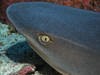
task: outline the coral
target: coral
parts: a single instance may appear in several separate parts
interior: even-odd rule
[[[45,75],[61,75],[61,74],[57,72],[52,68],[45,62],[44,63],[43,59],[39,58],[41,57],[37,55],[31,47],[30,49],[30,47],[26,41],[26,40],[22,35],[14,33],[9,34],[11,35],[8,34],[6,33],[12,29],[9,27],[9,25],[4,24],[0,23],[0,75],[32,75],[30,74],[35,75],[42,75],[40,74]],[[37,72],[38,71],[40,72]]]
[[[14,74],[11,75],[25,75],[29,72],[34,72],[35,71],[35,67],[32,65],[28,65],[26,66],[19,71]]]

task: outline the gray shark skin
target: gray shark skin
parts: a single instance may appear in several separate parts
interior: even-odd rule
[[[6,12],[9,19],[17,30],[20,33],[25,37],[32,48],[51,66],[56,70],[62,74],[65,75],[100,75],[100,13],[74,8],[56,4],[44,2],[26,2],[22,3],[18,3],[11,5],[7,8],[7,12]],[[46,45],[42,44],[39,40],[39,35],[48,35],[51,41],[50,43]]]

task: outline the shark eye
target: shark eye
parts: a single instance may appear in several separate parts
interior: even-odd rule
[[[44,35],[40,35],[39,37],[39,41],[43,44],[49,44],[51,41],[52,40],[48,37],[50,36]]]

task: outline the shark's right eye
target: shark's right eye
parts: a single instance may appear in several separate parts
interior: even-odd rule
[[[40,43],[44,44],[45,45],[50,43],[51,41],[50,37],[46,35],[40,35],[39,38]]]

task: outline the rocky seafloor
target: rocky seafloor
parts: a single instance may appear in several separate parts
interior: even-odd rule
[[[12,32],[12,27],[11,27],[8,25],[0,23],[0,75],[61,75],[52,68],[37,55],[34,51],[27,43],[25,38],[21,35],[14,32]]]

